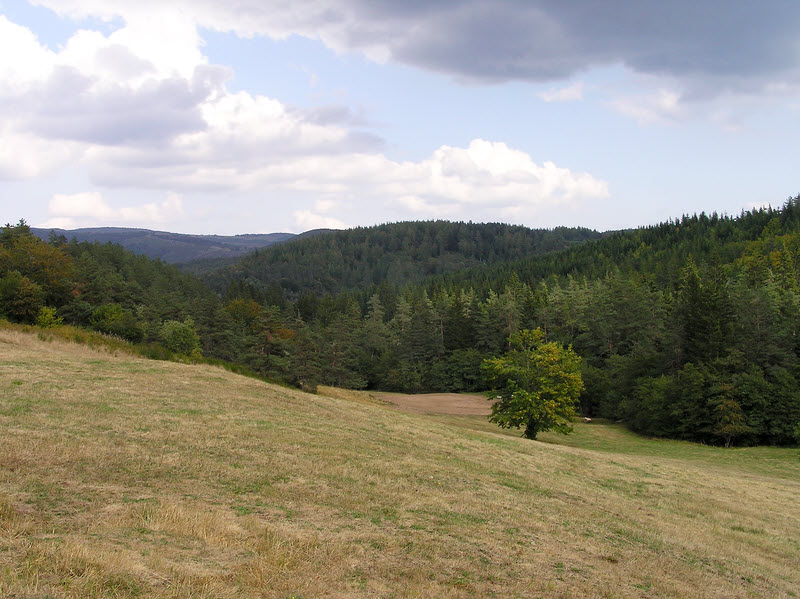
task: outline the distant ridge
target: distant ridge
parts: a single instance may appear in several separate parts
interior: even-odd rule
[[[42,239],[47,240],[52,230],[57,235],[62,235],[69,240],[76,239],[80,242],[116,243],[138,254],[160,259],[167,263],[180,264],[201,260],[209,260],[239,257],[255,250],[292,239],[298,235],[290,233],[248,234],[231,236],[182,234],[134,228],[108,227],[99,228],[57,229],[31,228],[32,233]]]
[[[385,282],[394,286],[420,282],[432,276],[444,275],[468,268],[482,268],[566,249],[602,237],[602,233],[583,228],[532,229],[524,226],[499,223],[473,223],[442,221],[408,221],[335,231],[315,230],[295,237],[291,243],[281,244],[251,253],[232,263],[210,265],[191,271],[199,275],[218,293],[225,294],[231,285],[250,287],[260,292],[278,285],[284,297],[294,300],[305,293],[319,295],[366,289]]]

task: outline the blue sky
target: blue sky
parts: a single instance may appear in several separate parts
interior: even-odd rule
[[[128,226],[192,233],[232,234],[350,227],[402,220],[434,219],[513,222],[533,227],[582,226],[605,230],[645,225],[699,211],[731,213],[769,203],[777,205],[800,192],[797,140],[800,136],[800,10],[794,2],[591,1],[387,2],[360,0],[270,1],[156,0],[0,0],[0,210],[3,221],[53,227]]]

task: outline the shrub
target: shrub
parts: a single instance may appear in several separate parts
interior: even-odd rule
[[[170,320],[163,323],[160,332],[160,337],[167,349],[173,352],[195,357],[201,356],[200,339],[192,319],[188,316],[183,322],[175,320]]]
[[[40,327],[50,328],[63,325],[63,319],[56,315],[56,309],[48,306],[42,306],[36,318],[35,324]]]
[[[91,319],[91,325],[98,331],[112,335],[115,335],[131,342],[139,342],[143,337],[143,331],[141,326],[131,311],[123,309],[119,304],[109,303],[97,307],[93,312]]]

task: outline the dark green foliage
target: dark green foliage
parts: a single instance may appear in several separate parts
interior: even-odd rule
[[[93,328],[98,331],[112,335],[118,336],[129,341],[136,342],[141,341],[144,336],[143,326],[138,322],[134,314],[129,310],[124,309],[118,304],[111,303],[98,306],[93,312],[90,322]]]
[[[41,308],[46,305],[56,307],[66,302],[70,296],[73,270],[71,258],[63,251],[61,246],[50,245],[34,237],[23,220],[15,226],[7,225],[0,230],[0,313],[13,321],[33,323]]]
[[[245,257],[236,264],[205,275],[208,283],[219,292],[224,292],[229,286],[247,282],[262,290],[276,283],[291,300],[310,293],[317,295],[330,294],[357,289],[365,289],[385,283],[400,285],[420,281],[428,277],[472,267],[523,259],[528,256],[564,249],[578,243],[599,237],[599,233],[586,229],[531,230],[525,227],[493,223],[489,224],[433,222],[406,222],[340,231],[335,231],[295,240],[259,251]],[[309,314],[304,303],[302,317],[307,318]]]
[[[193,321],[190,317],[186,317],[183,321],[170,320],[163,323],[160,332],[160,337],[167,349],[173,352],[190,356],[194,355],[196,356],[201,354],[200,345],[200,339],[198,335]]]
[[[26,323],[32,323],[43,306],[45,293],[42,287],[27,277],[14,270],[7,273],[0,278],[0,313],[14,321]]]

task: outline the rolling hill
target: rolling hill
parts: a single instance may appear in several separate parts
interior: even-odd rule
[[[244,257],[234,264],[209,273],[203,278],[218,292],[223,293],[232,283],[250,285],[258,291],[277,284],[286,297],[293,299],[305,293],[319,295],[364,289],[383,283],[402,285],[421,281],[429,277],[453,272],[472,267],[484,267],[558,251],[601,237],[601,233],[589,229],[561,227],[549,230],[495,223],[473,223],[438,221],[404,222],[330,232],[259,250]]]
[[[611,425],[579,424],[568,446],[552,435],[536,443],[505,434],[479,418],[405,414],[365,393],[316,396],[242,377],[211,367],[152,361],[92,349],[5,327],[0,330],[0,360],[13,367],[0,369],[0,595],[6,597],[115,597],[120,598],[299,597],[697,597],[710,598],[791,597],[800,586],[800,508],[795,500],[800,489],[800,467],[794,450],[772,448],[722,449],[677,442],[641,440]]]
[[[52,232],[69,240],[118,244],[138,254],[160,259],[166,262],[176,264],[204,260],[239,257],[252,251],[294,238],[296,235],[289,233],[249,234],[230,236],[208,235],[192,235],[131,228],[103,227],[101,228],[85,228],[72,230],[31,228],[32,232],[43,240],[47,240]]]

